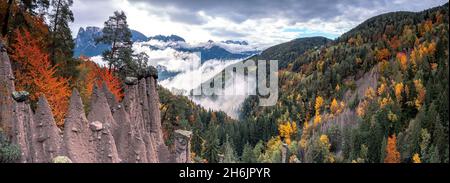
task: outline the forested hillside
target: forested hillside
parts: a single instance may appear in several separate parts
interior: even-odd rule
[[[158,86],[161,115],[162,135],[170,150],[174,150],[174,131],[179,129],[192,131],[191,155],[193,162],[226,162],[275,163],[279,162],[306,163],[426,163],[449,162],[449,60],[448,45],[449,15],[448,4],[420,12],[393,12],[371,18],[333,41],[322,37],[302,38],[271,47],[251,59],[264,60],[279,60],[279,99],[276,105],[271,107],[259,107],[257,95],[247,98],[240,109],[240,119],[233,120],[223,112],[207,110],[191,101],[188,97],[174,95],[164,87]],[[28,102],[34,112],[40,97],[45,95],[58,128],[63,129],[73,89],[78,89],[86,113],[91,112],[90,100],[96,85],[105,86],[113,95],[108,97],[108,102],[120,102],[124,97],[125,83],[132,84],[148,75],[157,78],[156,69],[148,66],[149,55],[133,50],[132,33],[128,26],[125,12],[116,12],[105,21],[101,36],[95,40],[96,44],[112,45],[104,51],[102,57],[108,66],[102,67],[84,57],[73,58],[74,44],[69,24],[75,21],[71,9],[73,0],[8,0],[0,2],[0,13],[1,29],[0,52],[7,52],[11,61],[14,76],[4,76],[14,81],[16,91],[26,91],[29,96]],[[15,162],[20,156],[20,151],[9,139],[10,130],[1,116],[9,114],[0,113],[0,162]],[[0,87],[0,92],[6,92],[5,87]],[[1,96],[11,97],[9,92]]]
[[[282,60],[279,75],[280,96],[277,105],[272,107],[258,107],[257,97],[251,97],[246,100],[241,110],[241,119],[239,123],[222,125],[218,128],[227,130],[215,132],[228,134],[230,138],[222,142],[225,157],[233,157],[231,161],[254,162],[282,162],[281,150],[284,144],[288,145],[287,162],[357,162],[361,163],[422,162],[448,162],[448,72],[448,4],[442,6],[421,12],[397,12],[385,14],[369,19],[329,44],[310,49],[304,53],[296,54],[292,44],[288,43],[263,52]],[[232,150],[227,150],[228,144],[234,144]]]
[[[279,60],[279,68],[286,68],[291,61],[297,58],[305,52],[311,49],[317,49],[332,41],[330,39],[323,37],[309,37],[307,38],[299,38],[286,43],[280,44],[269,48],[263,51],[260,55],[256,56],[251,59],[258,60]]]

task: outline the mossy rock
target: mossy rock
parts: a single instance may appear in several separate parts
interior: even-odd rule
[[[72,162],[68,157],[64,156],[59,156],[55,157],[52,161],[54,163],[72,163]]]

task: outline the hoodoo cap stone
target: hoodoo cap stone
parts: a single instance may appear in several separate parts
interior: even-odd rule
[[[144,76],[144,78],[151,77],[156,78],[154,79],[158,79],[158,71],[155,67],[151,66],[149,66],[146,70]]]
[[[30,92],[24,91],[18,91],[20,92],[14,91],[12,94],[13,99],[17,101],[18,102],[23,102],[27,100],[30,94],[28,93]]]
[[[191,131],[181,130],[175,130],[175,134],[184,138],[189,138],[187,139],[191,138],[192,134],[192,133]]]
[[[137,85],[138,83],[138,78],[134,77],[126,77],[125,80],[125,84],[128,85]]]

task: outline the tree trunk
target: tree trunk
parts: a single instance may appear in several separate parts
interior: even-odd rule
[[[56,56],[55,52],[56,46],[55,41],[56,35],[57,23],[59,20],[59,13],[61,4],[61,0],[58,0],[56,9],[54,21],[53,30],[51,34],[52,35],[51,46],[51,60],[53,65],[57,64],[56,63]]]
[[[4,19],[4,23],[2,31],[2,35],[5,36],[8,34],[8,30],[9,24],[10,14],[12,13],[10,13],[14,0],[8,0],[8,4],[5,17]]]
[[[118,28],[119,20],[120,19],[116,18],[116,30],[114,30],[114,35],[113,42],[111,50],[111,54],[110,58],[111,60],[109,64],[109,69],[111,73],[112,70],[112,63],[111,61],[113,60],[116,49],[117,36],[117,32]]]

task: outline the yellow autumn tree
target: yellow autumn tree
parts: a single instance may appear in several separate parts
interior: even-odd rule
[[[322,110],[320,110],[324,103],[324,99],[320,96],[318,96],[317,98],[316,96],[315,107],[316,115],[321,113],[319,112]]]
[[[390,53],[388,49],[386,48],[384,48],[380,50],[377,50],[376,55],[376,59],[380,62],[384,60],[386,60],[390,57]]]
[[[320,142],[325,145],[325,146],[330,147],[329,140],[328,136],[324,134],[320,136]]]
[[[316,115],[313,122],[315,127],[321,123],[322,119],[321,115],[319,114],[317,115]]]
[[[380,99],[379,98],[379,102],[378,100],[381,109],[382,109],[388,105],[393,103],[392,99],[390,98],[392,97],[387,96],[389,97],[384,97]]]
[[[291,144],[291,137],[292,137],[297,134],[297,126],[295,122],[287,122],[279,124],[278,128],[280,137],[284,138],[285,142],[289,145]]]
[[[396,97],[397,102],[400,103],[402,99],[402,94],[404,90],[404,87],[403,83],[400,82],[400,83],[395,84],[394,88],[394,92]]]
[[[384,83],[381,83],[380,87],[378,89],[378,95],[380,95],[380,96],[386,92],[387,87],[386,83],[382,82]]]
[[[413,156],[412,161],[413,159],[413,163],[421,163],[421,159],[418,153],[415,153]]]
[[[303,126],[301,139],[300,142],[300,147],[304,149],[306,148],[307,140],[309,137],[310,126],[308,122],[309,121],[305,121]]]
[[[366,100],[367,99],[371,100],[375,98],[373,97],[376,97],[376,94],[373,88],[372,87],[368,87],[368,88],[365,93]]]
[[[319,140],[319,144],[322,149],[322,155],[326,156],[322,158],[324,158],[324,163],[334,163],[335,161],[335,159],[333,155],[330,151],[331,145],[329,139],[327,135],[324,134],[320,136]]]
[[[324,99],[320,96],[317,96],[316,98],[314,108],[315,106],[315,113],[316,115],[314,119],[313,123],[315,127],[319,124],[321,123],[322,119],[320,114],[321,110],[322,107],[324,103]]]
[[[417,109],[420,109],[423,104],[423,103],[425,100],[426,94],[426,90],[422,83],[423,82],[419,79],[420,80],[414,80],[414,84],[417,92],[417,97],[415,101],[415,105]]]
[[[330,109],[332,113],[333,114],[335,115],[339,113],[340,108],[339,104],[336,99],[333,99],[331,103]]]
[[[422,26],[419,26],[419,31],[421,36],[424,36],[426,32],[427,32],[431,31],[432,27],[433,24],[431,20],[426,20],[425,22],[420,25]]]

